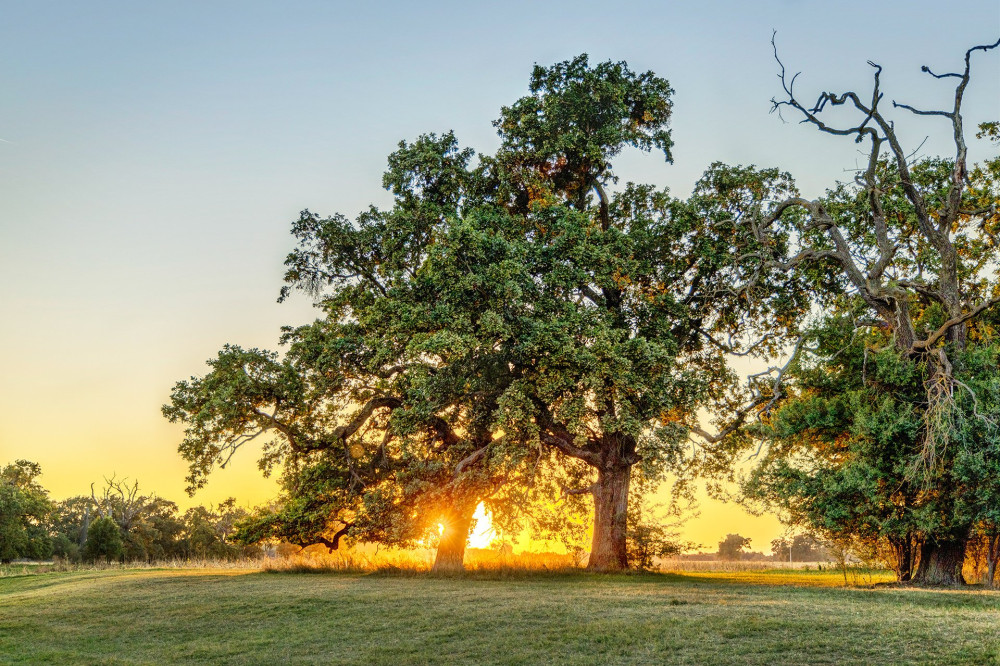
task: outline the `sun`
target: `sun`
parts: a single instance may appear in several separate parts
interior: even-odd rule
[[[475,526],[469,537],[468,546],[474,548],[488,548],[495,535],[490,516],[483,503],[479,503],[474,514]]]

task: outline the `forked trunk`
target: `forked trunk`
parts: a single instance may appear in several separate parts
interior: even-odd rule
[[[587,567],[591,570],[604,571],[622,570],[628,568],[628,561],[626,544],[628,499],[631,467],[626,466],[599,470],[597,483],[593,487],[595,511],[592,547]]]
[[[464,555],[476,504],[464,505],[452,506],[442,517],[441,523],[443,527],[432,570],[437,572],[460,571],[464,570]]]
[[[912,582],[922,585],[960,586],[966,584],[961,571],[965,560],[966,550],[966,539],[950,539],[926,540],[920,547],[920,561]]]

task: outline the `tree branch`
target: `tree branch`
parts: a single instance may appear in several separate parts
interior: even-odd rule
[[[782,395],[781,384],[784,375],[797,356],[805,339],[803,334],[798,339],[789,358],[783,366],[770,368],[763,372],[751,375],[748,379],[764,376],[773,372],[777,373],[772,384],[771,396],[767,396],[761,393],[759,389],[754,388],[754,394],[748,404],[736,412],[735,418],[721,430],[714,435],[696,425],[688,427],[690,432],[697,435],[710,444],[718,443],[743,426],[750,414],[755,412],[758,419],[770,411]]]
[[[982,303],[968,312],[956,317],[951,318],[925,340],[918,340],[913,343],[912,348],[915,351],[928,349],[938,342],[941,338],[945,336],[951,328],[969,321],[991,307],[1000,303],[1000,298],[996,298]]]
[[[488,451],[489,443],[473,452],[458,463],[455,468],[454,473],[455,477],[458,477],[467,468],[475,464],[485,457]]]
[[[402,405],[402,401],[398,398],[387,396],[370,399],[355,415],[353,419],[347,424],[335,428],[332,434],[333,441],[342,441],[356,433],[368,420],[376,409],[383,408],[397,408]]]
[[[328,539],[321,535],[317,537],[315,542],[325,545],[328,549],[330,553],[338,549],[340,540],[345,536],[346,536],[350,528],[354,526],[354,522],[345,522],[344,527],[343,527],[335,533],[332,539]]]
[[[560,500],[564,499],[569,496],[588,494],[593,494],[599,485],[595,481],[595,483],[585,488],[571,488],[561,485],[562,493],[560,497]]]
[[[953,119],[954,115],[952,112],[940,111],[926,111],[917,109],[907,104],[899,103],[893,101],[892,103],[894,108],[900,108],[908,110],[917,115],[930,116],[941,116]]]

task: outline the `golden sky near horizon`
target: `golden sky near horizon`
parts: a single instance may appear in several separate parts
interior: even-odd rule
[[[208,485],[191,497],[184,493],[186,465],[175,450],[183,429],[149,413],[148,404],[125,405],[113,424],[98,418],[88,423],[86,405],[81,401],[80,412],[64,414],[65,420],[47,419],[44,414],[22,415],[27,426],[20,435],[8,426],[0,425],[0,465],[21,457],[41,463],[43,473],[40,482],[49,490],[54,500],[89,493],[92,481],[100,489],[104,478],[115,475],[139,482],[141,489],[176,502],[183,509],[194,504],[213,504],[234,496],[242,507],[263,504],[274,498],[278,490],[275,479],[264,479],[256,464],[259,447],[252,444],[241,450],[226,469],[213,472]],[[681,527],[681,538],[701,545],[703,549],[713,551],[728,532],[739,533],[752,539],[752,549],[769,552],[771,540],[780,536],[784,528],[773,515],[752,516],[737,504],[718,501],[701,492],[698,496],[697,514]],[[37,426],[42,426],[51,440],[47,446],[11,446],[9,442],[39,440]],[[516,549],[558,549],[557,545],[521,539]],[[76,446],[60,447],[58,441],[73,441]],[[666,497],[653,496],[652,502],[666,501]],[[482,544],[483,540],[474,538],[472,542]],[[481,523],[476,532],[483,532]]]

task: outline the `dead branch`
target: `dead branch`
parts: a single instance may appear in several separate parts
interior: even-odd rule
[[[786,363],[779,367],[771,367],[764,371],[747,376],[748,382],[752,384],[752,380],[775,373],[771,386],[770,395],[764,395],[757,386],[753,388],[753,395],[745,406],[736,412],[736,416],[718,432],[713,434],[696,425],[688,427],[690,432],[697,435],[708,444],[714,444],[720,442],[743,426],[750,415],[755,413],[757,421],[770,412],[783,394],[781,389],[784,375],[797,357],[805,339],[805,335],[800,335]]]

